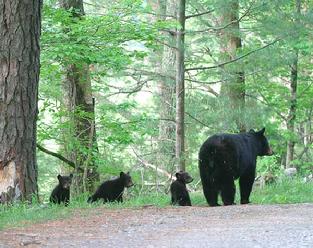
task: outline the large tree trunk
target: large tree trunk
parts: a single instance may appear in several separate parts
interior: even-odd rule
[[[226,109],[230,109],[229,114],[233,116],[238,131],[242,132],[246,132],[245,119],[245,82],[244,73],[243,69],[236,66],[235,70],[224,66],[224,72],[228,80],[222,84],[221,95],[227,98],[228,106],[226,106]],[[242,44],[240,36],[240,30],[238,18],[239,18],[239,0],[228,0],[227,5],[224,9],[222,16],[221,21],[222,26],[228,26],[222,33],[221,37],[222,49],[223,58],[227,60],[232,60],[236,58],[237,54],[237,50],[241,48]]]
[[[177,44],[176,49],[177,47],[176,58],[176,153],[177,167],[181,170],[185,171],[185,144],[184,115],[185,93],[185,72],[184,55],[185,49],[184,45],[185,19],[185,0],[179,0],[177,3],[177,7],[178,11],[177,15],[178,23],[180,24],[180,28],[177,31]]]
[[[95,125],[95,110],[94,101],[92,94],[91,82],[88,65],[83,63],[66,65],[66,76],[63,87],[64,87],[64,102],[71,117],[70,121],[73,127],[73,134],[78,144],[75,149],[66,149],[69,157],[76,163],[75,176],[73,182],[73,189],[76,194],[87,191],[93,191],[95,182],[99,180],[99,176],[94,158],[94,153],[98,151],[96,138]],[[63,0],[59,2],[63,8],[73,12],[75,17],[79,17],[84,15],[83,2],[82,0]]]
[[[290,134],[294,134],[295,130],[296,109],[297,107],[297,89],[298,67],[298,52],[299,54],[298,48],[295,48],[294,51],[293,56],[293,60],[290,66],[291,66],[290,87],[290,95],[291,95],[289,112],[287,120],[287,130],[288,130]],[[288,168],[293,167],[292,162],[294,159],[294,150],[295,144],[294,137],[291,137],[287,142],[286,166],[286,168]],[[301,0],[296,0],[296,9],[297,15],[300,15],[301,9]],[[296,20],[295,22],[298,22],[298,16]]]
[[[39,68],[39,60],[40,50],[39,43],[41,16],[41,1],[27,0],[22,1],[18,0],[0,0],[0,100],[0,203],[11,202],[17,200],[27,200],[31,201],[32,196],[37,196],[38,191],[37,180],[36,145],[36,121],[38,110],[37,106],[38,94]]]

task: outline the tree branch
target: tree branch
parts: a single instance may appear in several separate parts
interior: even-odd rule
[[[281,40],[281,38],[279,38],[273,41],[274,42],[269,43],[264,46],[249,52],[232,60],[228,61],[225,62],[217,65],[206,67],[202,67],[186,68],[185,71],[203,70],[213,69],[218,68],[231,63],[235,62],[248,56],[254,53],[264,49],[272,45]]]
[[[201,33],[211,31],[219,31],[227,28],[233,24],[234,24],[241,21],[243,18],[247,16],[252,8],[252,4],[243,14],[241,17],[236,20],[234,20],[228,23],[223,26],[219,27],[214,27],[212,26],[207,29],[195,31],[190,31],[187,33]]]
[[[168,172],[162,169],[158,168],[154,165],[149,163],[149,162],[146,161],[137,154],[136,150],[132,147],[132,149],[139,162],[145,167],[146,167],[156,170],[156,172],[157,172],[164,175],[165,176],[170,180],[174,180],[172,178],[172,175]]]
[[[268,102],[266,98],[263,94],[259,92],[259,93],[264,100],[262,100],[258,98],[255,96],[247,94],[245,96],[252,98],[256,100],[269,107],[273,107],[273,105],[272,105]],[[281,118],[283,119],[281,120],[287,121],[286,117],[284,115],[274,108],[273,111]]]
[[[71,167],[75,169],[75,164],[74,162],[69,160],[60,154],[53,152],[45,148],[38,144],[36,144],[37,148],[41,151],[45,153],[55,157],[59,159],[67,164]],[[79,171],[81,172],[85,171],[82,168],[78,167]]]
[[[196,17],[204,15],[209,14],[215,11],[214,9],[210,10],[209,10],[205,12],[195,14],[189,15],[188,14],[185,18],[186,20],[190,18]]]
[[[208,125],[196,118],[189,113],[187,112],[184,113],[194,120],[198,122],[204,126],[208,128],[210,128]]]

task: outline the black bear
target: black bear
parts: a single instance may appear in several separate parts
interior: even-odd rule
[[[50,198],[50,202],[59,204],[63,203],[67,206],[70,200],[70,188],[72,181],[73,174],[68,175],[70,176],[64,176],[58,175],[57,177],[59,181],[59,183],[54,189],[51,194]]]
[[[187,172],[181,171],[176,173],[176,178],[177,180],[172,183],[170,187],[171,197],[171,201],[172,205],[187,206],[191,206],[191,202],[188,191],[187,192],[186,184],[187,184],[193,181],[193,179]]]
[[[199,152],[199,167],[201,180],[205,197],[210,206],[218,206],[218,194],[221,193],[221,197],[224,205],[230,205],[234,204],[235,192],[235,187],[234,180],[239,178],[241,204],[245,204],[249,203],[249,199],[255,177],[256,163],[257,156],[273,155],[273,153],[264,134],[265,128],[257,132],[250,130],[249,132],[237,134],[219,134],[209,137],[202,145]]]
[[[93,195],[88,198],[88,202],[91,203],[98,200],[99,199],[103,199],[103,202],[110,202],[114,201],[123,202],[123,198],[122,197],[125,186],[126,188],[133,186],[133,184],[132,179],[128,171],[128,173],[120,172],[120,176],[118,178],[106,181],[102,183]]]

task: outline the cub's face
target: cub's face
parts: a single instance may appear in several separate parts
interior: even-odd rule
[[[61,188],[68,189],[69,189],[71,185],[72,181],[73,174],[68,175],[70,176],[64,176],[58,175],[59,184],[63,187]]]
[[[120,174],[120,178],[122,178],[124,183],[124,186],[128,188],[129,187],[133,186],[134,184],[130,175],[129,176],[129,172],[126,173],[122,172]]]
[[[192,182],[193,180],[193,179],[189,174],[189,173],[182,171],[180,171],[176,173],[176,176],[177,180],[187,184]]]

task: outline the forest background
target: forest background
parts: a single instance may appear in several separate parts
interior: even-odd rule
[[[73,197],[91,193],[99,183],[122,171],[129,171],[137,185],[130,191],[134,194],[165,193],[178,170],[187,170],[195,179],[189,188],[193,191],[202,191],[198,169],[198,150],[209,135],[224,132],[237,133],[266,127],[266,135],[276,155],[258,159],[257,176],[280,178],[286,168],[295,167],[300,178],[309,178],[312,172],[312,150],[313,134],[312,130],[313,92],[312,83],[313,21],[312,2],[296,0],[215,0],[187,1],[161,0],[157,1],[123,0],[118,1],[92,0],[87,1],[75,0],[50,1],[45,0],[42,8],[40,70],[37,129],[37,154],[38,182],[31,182],[38,185],[39,199],[46,202],[57,181],[56,175],[74,173],[72,192]]]
[[[177,63],[177,33],[182,27],[177,20],[177,1],[144,2],[140,1],[92,1],[84,4],[84,12],[76,6],[69,6],[69,11],[52,2],[44,5],[39,100],[38,143],[68,158],[75,163],[77,168],[94,167],[99,175],[118,175],[121,170],[129,171],[141,189],[155,187],[162,191],[178,169],[185,169],[196,178],[195,185],[199,184],[197,154],[200,146],[208,136],[221,132],[231,132],[266,127],[266,133],[276,156],[261,159],[258,165],[259,173],[278,173],[281,167],[297,167],[302,174],[310,174],[312,169],[312,53],[312,15],[307,2],[298,7],[296,1],[241,1],[217,1],[194,1],[186,6],[184,47],[185,51],[184,65],[185,73],[184,103],[185,109],[185,147],[183,158],[185,165],[181,165],[176,155],[176,105]],[[39,183],[47,190],[58,173],[68,173],[72,168],[56,159],[39,152]],[[93,149],[88,148],[90,135],[95,135]],[[73,12],[81,11],[74,18]],[[84,87],[78,91],[79,83]],[[85,125],[76,124],[86,121]]]

